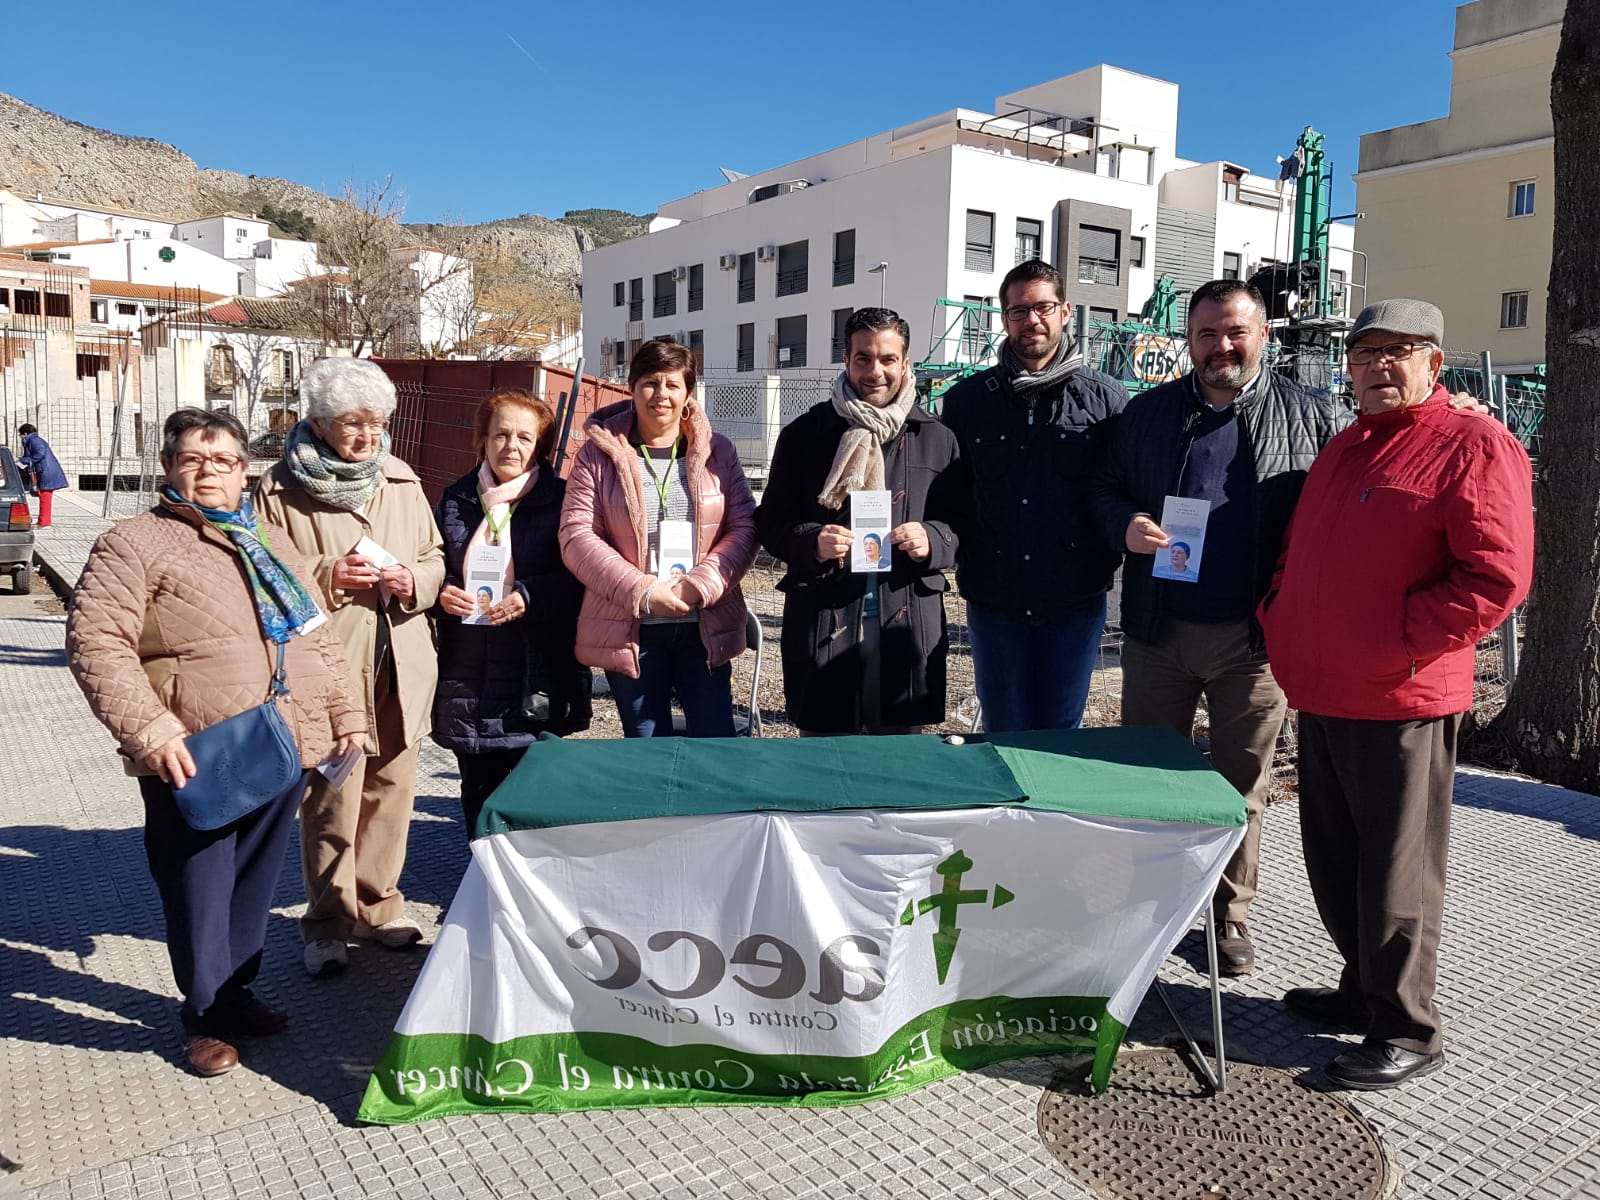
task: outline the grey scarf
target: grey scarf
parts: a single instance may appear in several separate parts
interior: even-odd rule
[[[1067,379],[1085,365],[1082,355],[1074,350],[1069,351],[1065,336],[1053,360],[1039,371],[1029,371],[1015,355],[1009,337],[1001,346],[1001,367],[1010,388],[1019,398],[1030,404],[1042,396],[1060,389]]]
[[[342,511],[359,512],[365,508],[377,487],[392,441],[387,431],[383,433],[379,449],[368,459],[358,462],[349,462],[341,458],[317,436],[309,420],[302,420],[292,430],[285,443],[284,461],[290,473],[312,497],[331,507]]]
[[[897,395],[879,408],[859,398],[849,384],[847,375],[842,371],[834,382],[830,398],[835,412],[844,419],[849,427],[841,438],[830,470],[817,499],[828,510],[840,509],[852,490],[882,490],[885,482],[885,465],[882,446],[895,437],[904,426],[916,398],[915,376],[909,370]]]

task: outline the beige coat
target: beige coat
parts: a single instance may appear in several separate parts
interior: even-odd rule
[[[315,579],[329,599],[331,624],[342,643],[365,703],[369,753],[392,753],[400,747],[380,746],[375,707],[374,663],[379,620],[388,621],[398,684],[398,697],[407,747],[429,732],[438,667],[429,614],[443,583],[445,568],[442,543],[418,477],[408,465],[391,455],[364,514],[335,509],[311,497],[281,461],[259,479],[254,492],[255,511],[262,519],[287,531],[296,549],[309,560]],[[378,588],[346,594],[332,586],[334,561],[352,552],[363,536],[369,537],[411,569],[416,592],[409,601],[394,599],[381,608]]]
[[[97,539],[74,593],[67,628],[68,665],[98,719],[112,732],[132,774],[151,774],[142,759],[177,736],[203,729],[265,701],[276,662],[276,647],[264,636],[242,561],[231,541],[194,512],[162,502],[162,507],[115,526]],[[337,738],[364,728],[344,655],[328,624],[290,641],[286,648],[286,673],[291,695],[279,705],[307,768],[324,759]],[[304,560],[270,530],[263,531],[275,551],[321,605],[322,598]]]

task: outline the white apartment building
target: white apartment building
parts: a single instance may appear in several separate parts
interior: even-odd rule
[[[995,303],[1002,277],[1017,262],[1039,255],[1065,275],[1068,299],[1102,322],[1136,317],[1160,275],[1171,274],[1182,293],[1223,274],[1247,275],[1262,260],[1287,259],[1293,225],[1294,187],[1227,163],[1198,164],[1176,156],[1178,85],[1103,65],[998,98],[991,113],[959,108],[663,204],[648,234],[584,254],[585,357],[603,371],[624,372],[633,347],[652,336],[677,335],[714,367],[756,372],[829,366],[842,361],[844,321],[854,309],[881,303],[900,312],[912,327],[911,357],[952,363],[973,351],[949,330],[952,310],[936,306],[939,297]],[[1332,266],[1349,278],[1352,229],[1334,224]],[[1291,151],[1300,126],[1287,125],[1283,149]]]

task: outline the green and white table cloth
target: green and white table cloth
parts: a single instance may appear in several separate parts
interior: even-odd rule
[[[540,741],[484,808],[466,875],[362,1102],[359,1118],[384,1124],[482,1110],[550,1111],[644,1104],[836,1105],[892,1095],[961,1070],[1031,1054],[1094,1053],[1094,1084],[1104,1089],[1125,1029],[1163,959],[1207,903],[1244,830],[1244,802],[1185,742],[1165,730],[1111,729],[1003,736],[951,746],[934,737],[737,740]]]

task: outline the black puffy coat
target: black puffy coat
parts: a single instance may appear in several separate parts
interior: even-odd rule
[[[531,492],[519,502],[510,520],[510,534],[516,586],[527,606],[525,617],[499,626],[464,625],[459,618],[436,609],[439,667],[432,736],[441,745],[456,752],[475,753],[527,746],[544,730],[559,734],[573,731],[572,717],[545,725],[523,715],[523,700],[530,683],[553,685],[566,700],[587,672],[579,667],[573,654],[582,588],[563,564],[556,535],[566,482],[543,465]],[[445,546],[447,585],[463,586],[465,550],[484,513],[477,494],[477,468],[446,488],[434,512]]]
[[[1120,556],[1103,542],[1088,507],[1088,487],[1105,454],[1116,417],[1128,401],[1124,387],[1106,374],[1085,368],[1069,375],[1060,390],[1029,403],[1011,391],[1004,368],[997,366],[963,380],[944,395],[940,419],[956,435],[969,485],[957,527],[961,544],[956,577],[964,599],[986,610],[1025,620],[1056,620],[1085,610],[1109,589]]]
[[[1353,420],[1353,414],[1330,395],[1269,371],[1258,385],[1248,388],[1237,401],[1242,445],[1247,443],[1255,461],[1252,608],[1269,589],[1285,532],[1311,463],[1329,440]],[[1159,521],[1165,497],[1177,491],[1190,442],[1205,402],[1191,374],[1160,385],[1132,398],[1120,419],[1105,463],[1093,482],[1090,499],[1104,539],[1122,549],[1128,524],[1136,514],[1145,513]],[[1161,582],[1152,576],[1154,555],[1128,553],[1124,565],[1120,620],[1125,634],[1142,642],[1155,641],[1163,610]],[[1252,641],[1261,649],[1262,637],[1252,621]]]
[[[816,536],[825,523],[849,525],[848,509],[826,510],[817,499],[847,425],[826,400],[795,419],[779,436],[756,520],[762,547],[788,565],[779,587],[785,597],[781,641],[786,703],[790,719],[801,729],[822,733],[854,733],[862,726],[860,625],[867,578],[845,564],[816,562]],[[881,683],[879,720],[882,725],[939,724],[945,719],[947,637],[943,599],[948,586],[944,571],[955,563],[956,538],[949,522],[959,489],[957,444],[951,433],[925,411],[914,407],[899,435],[885,446],[886,486],[892,494],[892,524],[921,521],[931,542],[929,560],[919,564],[896,550],[889,574],[879,577]]]

